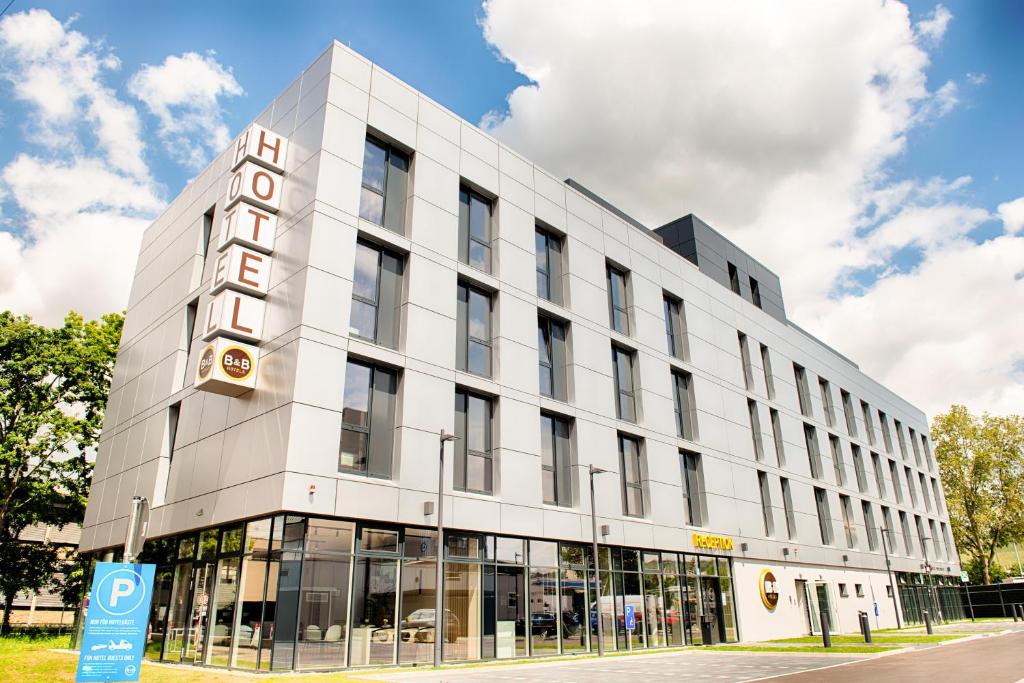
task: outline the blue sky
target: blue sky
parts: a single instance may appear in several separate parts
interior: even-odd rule
[[[70,307],[92,315],[124,306],[141,231],[201,168],[203,159],[175,157],[170,151],[179,140],[196,141],[210,158],[331,42],[338,39],[471,122],[486,120],[487,131],[560,177],[573,177],[651,226],[693,211],[781,274],[789,315],[902,394],[934,411],[956,400],[997,411],[1024,404],[1024,352],[1006,340],[1024,338],[1024,316],[1007,316],[1004,311],[1024,309],[1024,125],[1024,4],[961,0],[892,2],[793,0],[783,12],[771,3],[700,3],[567,0],[448,0],[444,2],[35,2],[16,0],[0,23],[0,305],[53,323]],[[184,97],[174,77],[176,65],[197,80]]]

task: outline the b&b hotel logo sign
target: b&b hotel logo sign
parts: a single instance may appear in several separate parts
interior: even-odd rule
[[[286,139],[254,123],[238,137],[234,144],[230,179],[224,202],[217,250],[210,290],[212,297],[205,310],[202,337],[207,343],[200,355],[196,370],[195,388],[230,396],[238,396],[256,387],[259,358],[258,345],[262,340],[266,304],[263,298],[268,294],[278,211],[281,203],[284,166],[288,144]]]
[[[761,599],[765,607],[769,610],[774,610],[778,603],[779,599],[778,584],[775,576],[772,571],[768,569],[761,570],[759,578],[759,590]]]

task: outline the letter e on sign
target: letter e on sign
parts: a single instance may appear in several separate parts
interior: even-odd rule
[[[226,289],[230,289],[261,298],[267,294],[269,287],[269,278],[273,259],[269,256],[235,244],[219,254],[215,263],[210,293],[217,294]]]
[[[288,144],[287,139],[257,124],[252,124],[237,138],[235,142],[232,166],[233,171],[246,161],[254,162],[278,173],[283,173]]]

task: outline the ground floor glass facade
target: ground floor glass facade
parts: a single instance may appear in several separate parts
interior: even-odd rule
[[[439,629],[435,615],[437,545],[434,530],[288,515],[279,516],[147,543],[142,561],[158,564],[146,654],[148,659],[258,671],[287,670],[305,671],[432,663],[435,638],[441,637],[443,661],[452,662],[596,652],[599,619],[602,623],[606,652],[738,641],[730,558],[600,546],[600,571],[595,572],[591,545],[451,531],[446,532],[443,556],[442,612]],[[627,629],[627,606],[635,613],[635,628]]]

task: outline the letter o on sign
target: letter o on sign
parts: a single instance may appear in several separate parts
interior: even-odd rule
[[[776,578],[771,570],[765,569],[760,573],[759,580],[759,591],[761,599],[765,607],[769,610],[774,610],[778,604],[779,596]]]
[[[268,201],[274,196],[275,190],[275,182],[272,176],[267,171],[258,171],[253,174],[251,187],[253,194],[261,200]],[[265,187],[267,191],[261,191],[261,187]]]

